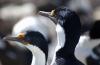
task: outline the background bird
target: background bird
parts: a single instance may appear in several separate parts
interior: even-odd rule
[[[100,38],[99,40],[100,36],[99,28],[100,24],[100,21],[96,21],[93,25],[93,26],[90,31],[89,34],[90,35],[83,35],[81,36],[78,44],[75,50],[75,56],[82,62],[86,65],[100,65],[99,63],[100,59],[99,61],[100,57],[99,55],[100,55],[99,49],[100,51],[100,46],[99,48],[100,42]]]

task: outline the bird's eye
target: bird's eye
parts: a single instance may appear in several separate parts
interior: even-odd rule
[[[25,41],[27,42],[31,42],[32,38],[29,36],[25,36]]]
[[[34,36],[33,32],[28,31],[25,36],[25,39],[23,39],[27,42],[31,43],[34,37]]]

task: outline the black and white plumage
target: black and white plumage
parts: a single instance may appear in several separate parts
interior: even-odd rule
[[[11,40],[12,39],[14,41],[18,41],[22,43],[26,43],[25,46],[32,52],[33,58],[32,56],[32,61],[31,65],[35,65],[33,64],[39,65],[43,65],[47,64],[50,65],[53,59],[55,52],[55,51],[57,44],[57,38],[56,29],[55,31],[56,27],[55,25],[52,21],[52,20],[47,17],[37,14],[33,16],[30,16],[26,17],[20,21],[14,26],[12,34],[12,38],[9,37],[5,39]],[[18,34],[23,33],[24,33],[25,36],[24,39],[21,40],[17,38],[18,39],[15,39],[17,36],[21,36]],[[13,38],[14,36],[15,38]],[[28,43],[30,44],[27,44]]]
[[[23,19],[16,24],[13,29],[12,37],[12,38],[9,38],[8,36],[8,40],[12,39],[13,40],[18,41],[22,43],[24,42],[26,47],[31,50],[31,51],[33,55],[33,60],[31,64],[32,65],[36,64],[37,65],[45,65],[46,63],[46,56],[47,58],[47,65],[49,65],[55,63],[57,64],[55,65],[64,65],[68,64],[73,65],[77,64],[78,65],[83,65],[75,58],[74,54],[74,50],[78,41],[80,34],[80,27],[81,29],[80,21],[78,17],[75,13],[76,12],[69,11],[71,10],[64,8],[66,7],[61,7],[56,9],[56,17],[58,21],[57,25],[55,24],[48,18],[37,14],[37,15],[27,17]],[[43,50],[44,43],[41,47],[38,46],[42,44],[41,42],[37,42],[38,38],[40,38],[40,41],[47,43],[46,46],[48,45],[48,57],[46,54],[45,50]],[[18,37],[21,32],[22,34],[26,35],[22,40],[23,36],[20,37],[22,37],[21,39],[19,38]],[[34,41],[30,40],[33,38],[36,43],[31,43]],[[57,51],[56,57],[53,56],[55,56],[55,51]],[[39,35],[39,37],[37,36],[34,35]],[[30,37],[26,37],[27,35]],[[32,44],[26,44],[28,43],[30,43]],[[42,56],[42,58],[39,57]],[[56,60],[55,62],[55,57],[56,59]],[[15,37],[14,39],[13,37]],[[16,36],[17,38],[16,40]],[[45,49],[47,49],[46,47]],[[31,34],[32,33],[34,34]]]
[[[55,17],[56,17],[58,21],[57,25],[60,26],[61,26],[62,30],[63,31],[59,31],[62,32],[64,32],[65,38],[65,43],[63,43],[63,44],[60,48],[60,49],[56,54],[56,60],[54,64],[55,65],[84,65],[79,61],[78,61],[74,55],[74,51],[79,39],[80,35],[81,26],[79,17],[78,16],[76,13],[70,10],[65,7],[60,7],[56,9],[55,12]],[[59,40],[62,41],[60,40],[64,40],[60,38]],[[59,34],[58,32],[58,37],[59,35]]]
[[[100,51],[99,53],[100,47],[100,30],[99,32],[100,25],[100,21],[96,21],[93,26],[91,30],[90,31],[88,36],[84,35],[83,34],[80,38],[80,40],[75,50],[75,55],[77,58],[78,59],[86,65],[100,65],[99,60],[100,62]]]

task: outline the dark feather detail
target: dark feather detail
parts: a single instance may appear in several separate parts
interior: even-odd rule
[[[46,55],[46,59],[48,55],[48,44],[50,43],[48,39],[47,41],[44,36],[39,32],[33,31],[27,31],[26,35],[25,36],[25,41],[32,43],[33,45],[39,47]]]
[[[63,28],[65,32],[65,39],[66,39],[64,47],[57,52],[57,56],[56,61],[57,59],[58,58],[63,58],[66,62],[63,64],[61,65],[84,65],[82,63],[75,58],[74,53],[75,48],[79,40],[80,35],[81,31],[81,25],[79,16],[73,11],[72,11],[65,7],[61,7],[57,8],[55,12],[56,16],[55,17],[57,18],[58,22]]]

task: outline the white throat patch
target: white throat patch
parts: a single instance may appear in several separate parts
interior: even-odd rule
[[[32,61],[31,65],[45,65],[46,64],[46,60],[45,55],[43,51],[37,47],[30,44],[26,45],[25,46],[32,52],[33,58],[32,56]]]

